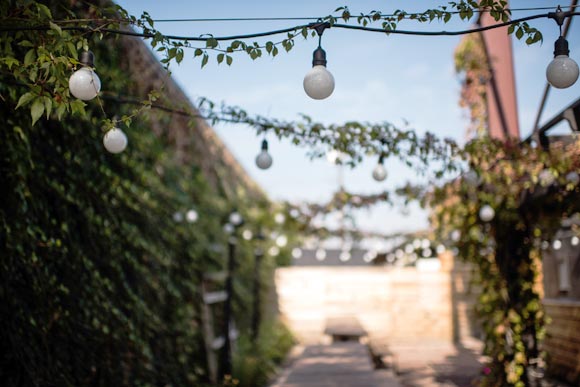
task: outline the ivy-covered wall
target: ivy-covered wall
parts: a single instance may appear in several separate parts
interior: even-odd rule
[[[54,102],[59,98],[59,91],[48,88],[49,80],[28,85],[21,81],[22,71],[36,72],[41,81],[45,74],[32,57],[48,54],[56,46],[40,32],[0,33],[0,114],[3,124],[0,135],[0,379],[5,386],[113,386],[202,385],[207,379],[203,339],[201,335],[199,278],[202,272],[221,270],[223,266],[226,238],[221,227],[235,204],[244,213],[243,187],[235,185],[227,196],[225,187],[208,184],[207,170],[176,156],[175,130],[182,129],[163,125],[174,121],[160,113],[136,116],[129,128],[123,127],[129,138],[129,148],[117,156],[106,152],[102,143],[102,118],[129,114],[134,107],[113,100],[90,101],[85,108],[79,103],[68,111],[58,112],[45,105],[40,119],[32,126],[30,107],[16,108],[20,97],[28,92],[43,93]],[[140,91],[133,74],[128,73],[127,58],[119,40],[91,35],[89,42],[104,89],[110,95],[125,95]],[[250,314],[238,312],[250,309],[253,263],[250,246],[241,244],[237,257],[238,272],[234,308],[239,329],[244,333],[249,325]],[[82,13],[89,9],[83,2],[44,2],[57,19],[65,12]],[[175,222],[172,214],[192,208],[199,212],[197,223]],[[17,16],[15,2],[2,6],[3,17]],[[191,121],[185,133],[197,131]],[[35,1],[17,6],[36,8]],[[266,266],[262,275],[267,276],[271,267]]]

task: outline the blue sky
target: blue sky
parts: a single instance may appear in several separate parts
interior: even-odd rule
[[[232,66],[219,65],[213,60],[201,70],[199,60],[192,61],[193,51],[188,51],[182,64],[172,68],[174,77],[188,95],[193,98],[201,96],[241,107],[252,113],[290,120],[303,113],[325,123],[339,123],[351,120],[376,122],[387,121],[400,125],[406,120],[420,132],[429,131],[438,135],[463,140],[467,123],[466,114],[458,106],[460,82],[454,73],[453,52],[460,37],[419,37],[375,34],[332,29],[325,32],[322,44],[327,53],[328,68],[335,77],[336,87],[332,96],[322,101],[311,100],[303,91],[302,82],[305,73],[311,68],[312,52],[316,47],[317,41],[298,39],[294,49],[275,58],[265,57],[254,61],[243,55],[236,56]],[[306,156],[306,150],[269,138],[274,164],[268,171],[259,170],[254,163],[261,141],[250,128],[231,125],[216,125],[217,132],[250,175],[276,200],[326,202],[338,186],[338,170],[324,159],[312,161]],[[317,17],[327,15],[346,2],[328,1],[216,1],[194,2],[188,1],[125,0],[118,2],[131,13],[137,15],[146,10],[155,19],[196,18],[289,17]],[[523,136],[530,132],[545,84],[545,68],[552,57],[553,43],[558,35],[556,24],[548,19],[530,23],[544,32],[544,43],[528,47],[523,42],[513,41],[520,125]],[[361,229],[389,233],[427,228],[427,213],[412,205],[406,216],[400,209],[382,205],[357,213],[357,223]],[[240,22],[157,23],[156,27],[164,33],[194,36],[209,33],[215,36],[267,31],[304,23],[300,21]],[[372,193],[394,188],[409,180],[417,180],[415,173],[393,161],[386,161],[389,176],[383,183],[377,183],[370,177],[377,158],[370,158],[354,169],[344,169],[345,188],[351,192]],[[364,1],[346,3],[353,14],[378,10],[389,13],[397,9],[420,11],[445,3],[441,1]],[[565,105],[578,97],[580,87],[578,83],[566,91],[553,90],[543,117],[548,119]],[[469,28],[470,23],[453,21],[447,24],[434,23],[423,25],[405,21],[399,29],[453,30]],[[580,60],[580,27],[573,23],[569,36],[571,57]],[[543,0],[512,0],[511,7],[557,6],[558,2]],[[547,11],[515,12],[515,17]]]

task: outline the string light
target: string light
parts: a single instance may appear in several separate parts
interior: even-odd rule
[[[546,72],[547,80],[553,87],[561,89],[567,88],[573,85],[578,79],[580,72],[578,65],[573,59],[569,58],[569,47],[568,42],[562,35],[562,25],[566,14],[561,9],[559,5],[557,11],[557,12],[549,15],[549,17],[554,19],[560,27],[560,37],[555,41],[554,58],[547,67]]]
[[[106,132],[103,138],[103,142],[104,146],[108,152],[115,154],[121,153],[126,149],[128,142],[127,136],[121,129],[117,128],[113,128]]]
[[[265,170],[270,168],[273,162],[272,156],[268,153],[268,144],[267,140],[263,139],[261,147],[261,151],[256,157],[255,162],[258,168]]]
[[[379,182],[383,181],[385,180],[387,176],[387,172],[384,166],[384,157],[385,156],[381,155],[377,164],[374,169],[373,168],[372,175],[373,179]]]
[[[566,175],[566,179],[570,184],[577,185],[580,181],[580,175],[575,171],[571,171]]]
[[[291,253],[293,258],[296,259],[300,259],[302,257],[303,253],[301,249],[297,247],[293,249]]]
[[[482,221],[485,222],[490,222],[495,216],[495,210],[489,205],[486,205],[482,206],[479,212],[479,216]]]
[[[229,223],[236,227],[240,226],[243,222],[243,218],[241,214],[239,212],[235,211],[229,215]]]
[[[199,216],[196,210],[195,209],[191,209],[187,211],[186,216],[186,220],[190,223],[194,223],[198,221]]]
[[[248,241],[252,239],[253,235],[253,232],[251,230],[247,229],[245,229],[242,233],[242,235],[243,239]]]
[[[80,60],[81,68],[74,72],[69,79],[69,89],[72,95],[77,98],[86,101],[94,99],[99,93],[101,86],[100,79],[93,69],[94,63],[94,54],[90,51],[85,51],[81,53]]]
[[[317,31],[319,38],[318,48],[313,53],[312,69],[305,75],[303,82],[304,89],[307,95],[313,99],[320,100],[324,99],[330,96],[334,90],[335,86],[334,76],[326,69],[327,62],[326,57],[326,53],[321,46],[321,40],[324,29],[329,28],[329,23],[320,23],[312,27]]]

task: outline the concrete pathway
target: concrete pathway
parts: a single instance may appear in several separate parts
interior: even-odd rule
[[[306,347],[300,356],[298,356],[272,387],[401,387],[396,378],[388,371],[375,371],[371,363],[368,349],[365,345],[354,342],[346,342],[327,345],[318,345]]]

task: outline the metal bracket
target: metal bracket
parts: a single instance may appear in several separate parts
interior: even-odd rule
[[[571,15],[571,12],[563,12],[560,6],[558,6],[556,12],[552,12],[548,13],[548,18],[555,20],[558,25],[562,26],[565,19]]]
[[[319,22],[309,24],[308,28],[313,29],[317,32],[318,36],[321,37],[325,29],[330,28],[331,26],[329,22],[323,22],[319,21]]]

